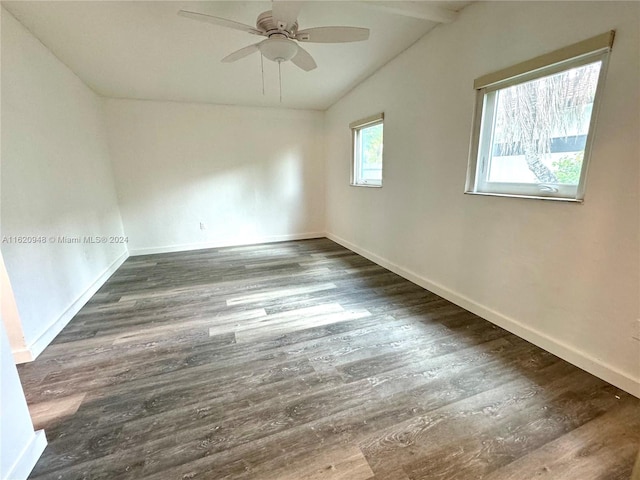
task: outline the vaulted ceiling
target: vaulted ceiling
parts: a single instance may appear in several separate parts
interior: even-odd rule
[[[259,13],[272,9],[270,1],[203,1],[195,2],[149,1],[15,1],[1,3],[8,10],[98,94],[109,97],[260,106],[279,106],[291,108],[326,109],[348,91],[440,23],[454,21],[456,13],[469,1],[438,2],[314,1],[302,2],[298,22],[301,29],[329,25],[366,27],[372,31],[367,42],[336,44],[304,44],[305,49],[315,57],[318,68],[309,72],[298,69],[290,61],[282,64],[282,103],[280,103],[278,64],[264,60],[265,92],[263,96],[260,55],[255,54],[230,64],[220,62],[227,54],[262,39],[246,33],[188,19],[177,15],[178,10],[185,9],[230,19],[253,26]]]

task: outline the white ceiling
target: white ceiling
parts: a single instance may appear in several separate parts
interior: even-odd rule
[[[163,100],[258,106],[276,106],[322,110],[327,108],[353,87],[437,25],[432,21],[401,15],[360,2],[340,1],[308,1],[303,3],[298,20],[301,29],[329,25],[345,25],[371,28],[370,40],[364,42],[341,44],[304,44],[315,59],[319,68],[305,73],[289,62],[282,64],[282,80],[283,100],[279,102],[277,64],[266,60],[264,64],[266,95],[262,94],[260,55],[255,54],[231,64],[221,64],[220,60],[233,51],[259,41],[260,37],[180,17],[176,13],[181,8],[227,18],[253,26],[259,13],[272,9],[269,1],[209,1],[190,2],[156,1],[12,1],[1,3],[7,9],[98,94],[108,97]],[[459,10],[469,2],[430,2],[431,7]]]

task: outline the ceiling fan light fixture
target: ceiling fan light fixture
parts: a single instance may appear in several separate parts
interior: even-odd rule
[[[270,38],[260,43],[259,47],[263,56],[270,60],[277,62],[282,62],[291,60],[298,52],[298,47],[296,43],[286,38]]]

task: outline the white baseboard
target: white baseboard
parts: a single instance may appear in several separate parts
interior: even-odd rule
[[[22,451],[17,459],[11,468],[6,474],[3,480],[26,480],[36,464],[47,445],[47,441],[44,430],[35,431],[29,442]]]
[[[26,347],[24,348],[11,350],[16,364],[26,363],[32,361],[34,358],[30,350]]]
[[[262,236],[251,237],[241,240],[225,240],[218,242],[192,243],[188,244],[171,245],[154,247],[136,248],[130,249],[130,256],[136,256],[161,253],[167,253],[215,248],[219,248],[235,246],[248,245],[267,243],[318,238],[323,238],[326,236],[324,232],[313,232],[311,233],[289,234],[282,235]]]
[[[572,346],[560,341],[476,302],[469,298],[444,286],[434,282],[388,260],[358,246],[334,234],[327,233],[326,237],[383,267],[471,312],[538,346],[551,353],[639,398],[640,398],[640,378],[634,378],[612,366]]]
[[[91,298],[108,279],[122,264],[128,258],[129,254],[125,252],[110,264],[96,279],[55,321],[51,323],[39,337],[28,345],[26,349],[16,350],[12,352],[16,363],[23,363],[35,360],[42,352],[78,312]]]

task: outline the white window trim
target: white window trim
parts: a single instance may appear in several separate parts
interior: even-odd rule
[[[611,31],[576,44],[479,78],[473,83],[477,91],[473,121],[465,193],[470,194],[550,200],[582,203],[584,197],[587,172],[605,80],[614,33]],[[480,158],[480,154],[487,151],[487,144],[491,144],[494,128],[486,129],[482,122],[485,117],[495,120],[492,110],[496,105],[488,105],[492,93],[504,88],[598,61],[602,61],[584,152],[580,178],[578,186],[491,182],[484,180],[488,163],[487,158]],[[482,135],[488,131],[491,135],[487,137]]]
[[[384,114],[383,112],[358,120],[349,124],[351,131],[352,142],[351,155],[350,185],[357,187],[382,188],[382,178],[379,183],[376,183],[364,181],[360,182],[356,181],[359,177],[357,170],[360,164],[358,156],[358,152],[362,149],[359,148],[360,138],[359,132],[364,128],[374,126],[380,124],[384,124]],[[383,155],[383,169],[384,167],[384,153]]]

